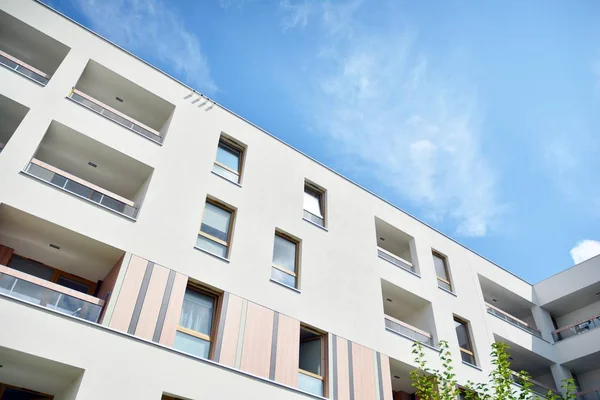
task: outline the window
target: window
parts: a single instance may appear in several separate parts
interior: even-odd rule
[[[207,199],[200,230],[196,242],[196,247],[221,257],[227,258],[228,254],[231,235],[231,231],[233,220],[233,211],[230,210]]]
[[[221,137],[218,146],[216,159],[213,166],[213,172],[235,183],[240,183],[241,174],[243,147],[226,138]]]
[[[199,357],[205,358],[209,358],[213,336],[213,322],[215,314],[217,299],[216,295],[204,291],[193,287],[188,287],[185,292],[179,324],[174,343],[174,348]]]
[[[326,362],[325,364],[326,346],[326,335],[305,327],[301,327],[300,332],[299,355],[299,366],[298,385],[301,390],[320,396],[324,396]]]
[[[305,182],[304,191],[304,219],[322,227],[325,227],[324,206],[324,191],[309,183]]]
[[[474,365],[476,365],[475,357],[469,332],[468,323],[464,321],[459,318],[455,317],[454,319],[456,332],[461,354],[462,361]]]
[[[452,286],[450,280],[449,269],[448,271],[447,261],[446,257],[437,252],[433,252],[433,257],[434,265],[436,272],[438,283],[438,287],[445,289],[452,292]]]
[[[274,247],[272,265],[271,279],[290,287],[297,288],[298,268],[298,252],[299,242],[288,236],[279,232],[275,232]]]

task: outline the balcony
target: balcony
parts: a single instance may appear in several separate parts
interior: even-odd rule
[[[579,392],[576,395],[577,400],[600,400],[600,388],[595,388],[597,389],[593,389]]]
[[[375,220],[376,229],[377,249],[378,257],[404,270],[418,275],[418,268],[416,264],[416,259],[412,257],[416,252],[414,246],[414,239],[405,233],[382,220],[376,217]]]
[[[144,164],[63,125],[53,120],[34,156],[23,172],[28,175],[84,200],[133,220],[136,218],[150,180],[152,169]]]
[[[66,56],[70,49],[66,46],[18,19],[0,10],[0,65],[17,73],[43,86],[47,84]]]
[[[5,146],[7,144],[18,127],[29,110],[28,108],[4,96],[0,95],[0,151],[1,153]]]
[[[103,308],[114,283],[107,278],[112,273],[118,272],[124,252],[49,222],[6,205],[0,205],[0,295],[10,297],[56,311],[63,314],[93,322],[99,322]]]
[[[564,340],[571,337],[583,334],[600,327],[600,315],[596,315],[591,317],[586,320],[569,325],[558,329],[552,332],[553,339],[557,342]]]
[[[175,106],[167,102],[161,98],[94,61],[90,60],[78,81],[68,97],[72,101],[112,121],[121,126],[158,144],[162,144],[169,125]]]
[[[408,339],[415,342],[419,342],[430,347],[435,348],[435,343],[434,334],[435,328],[431,303],[422,298],[387,281],[381,279],[385,330]]]
[[[559,395],[559,393],[555,389],[541,383],[533,379],[528,379],[531,384],[530,389],[534,394],[539,396],[542,398],[547,398],[548,394],[552,394]],[[518,373],[513,370],[511,377],[514,384],[520,388],[523,387],[524,382],[524,378]]]
[[[498,308],[486,303],[487,312],[492,315],[505,321],[541,339],[542,335],[540,331],[536,328],[532,327],[528,324],[513,316],[503,311]]]

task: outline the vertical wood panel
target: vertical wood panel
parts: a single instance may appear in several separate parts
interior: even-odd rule
[[[278,323],[276,363],[275,374],[275,381],[279,382],[286,385],[298,388],[299,349],[300,322],[287,316],[280,314]]]
[[[14,251],[13,249],[2,245],[0,245],[0,264],[6,266],[11,258]]]
[[[249,302],[248,304],[241,362],[241,369],[252,374],[268,379],[269,377],[273,322],[274,312],[257,304]]]
[[[140,257],[133,255],[127,268],[125,279],[121,287],[110,324],[111,328],[127,332],[142,282],[148,261]]]
[[[373,351],[370,349],[352,342],[352,363],[354,383],[353,383],[355,399],[366,400],[376,400],[378,388],[376,385],[375,374],[373,359]]]
[[[137,326],[135,331],[135,335],[148,340],[152,340],[158,317],[169,273],[168,269],[158,265],[154,265],[151,278],[148,287],[140,315]]]
[[[177,273],[174,281],[168,306],[159,342],[160,343],[167,346],[173,346],[175,338],[176,329],[179,323],[181,311],[186,288],[187,288],[188,277],[179,273]]]
[[[235,366],[236,355],[239,333],[242,310],[243,299],[230,293],[229,292],[228,304],[223,331],[218,333],[222,336],[222,340],[220,358],[217,362],[231,367]]]
[[[393,400],[392,384],[391,375],[390,365],[388,356],[380,353],[381,365],[381,380],[383,387],[383,400]]]
[[[337,346],[336,344],[337,362],[337,392],[338,396],[335,400],[350,400],[349,366],[348,351],[348,341],[342,338],[338,337],[336,338]]]

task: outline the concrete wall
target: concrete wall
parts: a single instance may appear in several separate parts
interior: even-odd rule
[[[580,387],[581,391],[586,391],[596,389],[600,390],[600,368],[594,370],[586,372],[587,373],[577,375],[576,377]]]

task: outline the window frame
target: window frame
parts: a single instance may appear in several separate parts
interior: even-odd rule
[[[295,286],[292,287],[297,290],[299,287],[300,250],[301,241],[298,239],[286,233],[279,230],[275,230],[274,238],[273,247],[275,247],[275,237],[279,236],[279,237],[292,243],[295,245],[294,269],[293,273],[284,267],[278,265],[274,263],[273,258],[271,262],[271,267],[276,269],[290,276],[293,276],[295,280]],[[278,283],[290,287],[288,285],[275,279],[271,278],[271,279]]]
[[[446,274],[448,279],[443,278],[438,275],[436,269],[436,277],[438,281],[438,285],[441,289],[448,290],[439,286],[440,281],[447,284],[450,288],[449,290],[454,294],[454,287],[452,283],[452,278],[449,266],[448,257],[436,250],[432,249],[432,256],[434,259],[434,270],[435,268],[435,259],[436,257],[442,260]]]
[[[219,201],[209,197],[206,197],[205,205],[200,222],[200,226],[199,230],[197,234],[203,237],[216,243],[226,247],[226,251],[225,258],[229,257],[231,242],[233,231],[234,222],[236,210],[229,206]],[[202,226],[204,215],[206,211],[206,204],[210,204],[214,206],[230,213],[229,223],[228,228],[227,237],[226,242],[221,239],[202,231]],[[208,250],[201,248],[196,245],[200,250],[215,254]],[[216,254],[216,256],[221,257],[220,255]]]
[[[213,311],[211,318],[211,326],[210,335],[207,335],[182,326],[180,325],[181,319],[181,309],[180,312],[180,317],[177,323],[176,332],[178,331],[183,333],[209,342],[209,353],[207,359],[212,360],[214,355],[214,342],[216,339],[218,332],[219,318],[222,302],[222,293],[204,286],[200,284],[188,281],[186,288],[186,292],[189,289],[212,298],[214,302]]]
[[[320,353],[320,358],[321,364],[320,364],[322,375],[320,375],[301,369],[298,361],[298,373],[318,379],[323,382],[323,397],[328,397],[328,364],[329,366],[328,356],[329,352],[328,347],[328,333],[309,326],[307,325],[301,324],[299,334],[303,329],[319,336],[315,338],[304,340],[304,342],[314,340],[321,340]],[[300,349],[300,345],[302,342],[299,337],[298,344],[298,349]]]
[[[303,199],[303,212],[308,213],[314,217],[322,219],[322,225],[318,226],[325,228],[327,223],[326,197],[326,190],[310,181],[304,180],[303,197],[305,193],[311,194],[311,193],[318,196],[320,210],[323,217],[320,217],[307,210],[304,206],[304,196]],[[304,217],[302,218],[308,221],[317,225],[318,224]]]
[[[471,331],[469,322],[462,318],[455,315],[453,318],[454,322],[460,323],[465,329],[466,334],[468,343],[471,349],[466,349],[460,346],[459,342],[459,349],[462,353],[466,353],[472,357],[474,362],[470,363],[462,360],[462,354],[461,355],[461,361],[464,363],[471,364],[477,366],[477,358],[475,353],[475,349],[473,344]],[[455,328],[455,335],[456,333],[456,326]],[[457,336],[457,342],[458,340],[458,334]]]
[[[241,184],[242,178],[243,167],[245,155],[246,147],[237,141],[225,135],[221,134],[218,141],[217,150],[217,155],[220,147],[227,151],[239,153],[238,158],[238,171],[234,170],[230,167],[218,161],[216,155],[213,165],[216,165],[236,175],[238,179],[237,178],[237,182],[232,180],[221,174],[213,170],[216,174],[232,182],[237,184]]]

